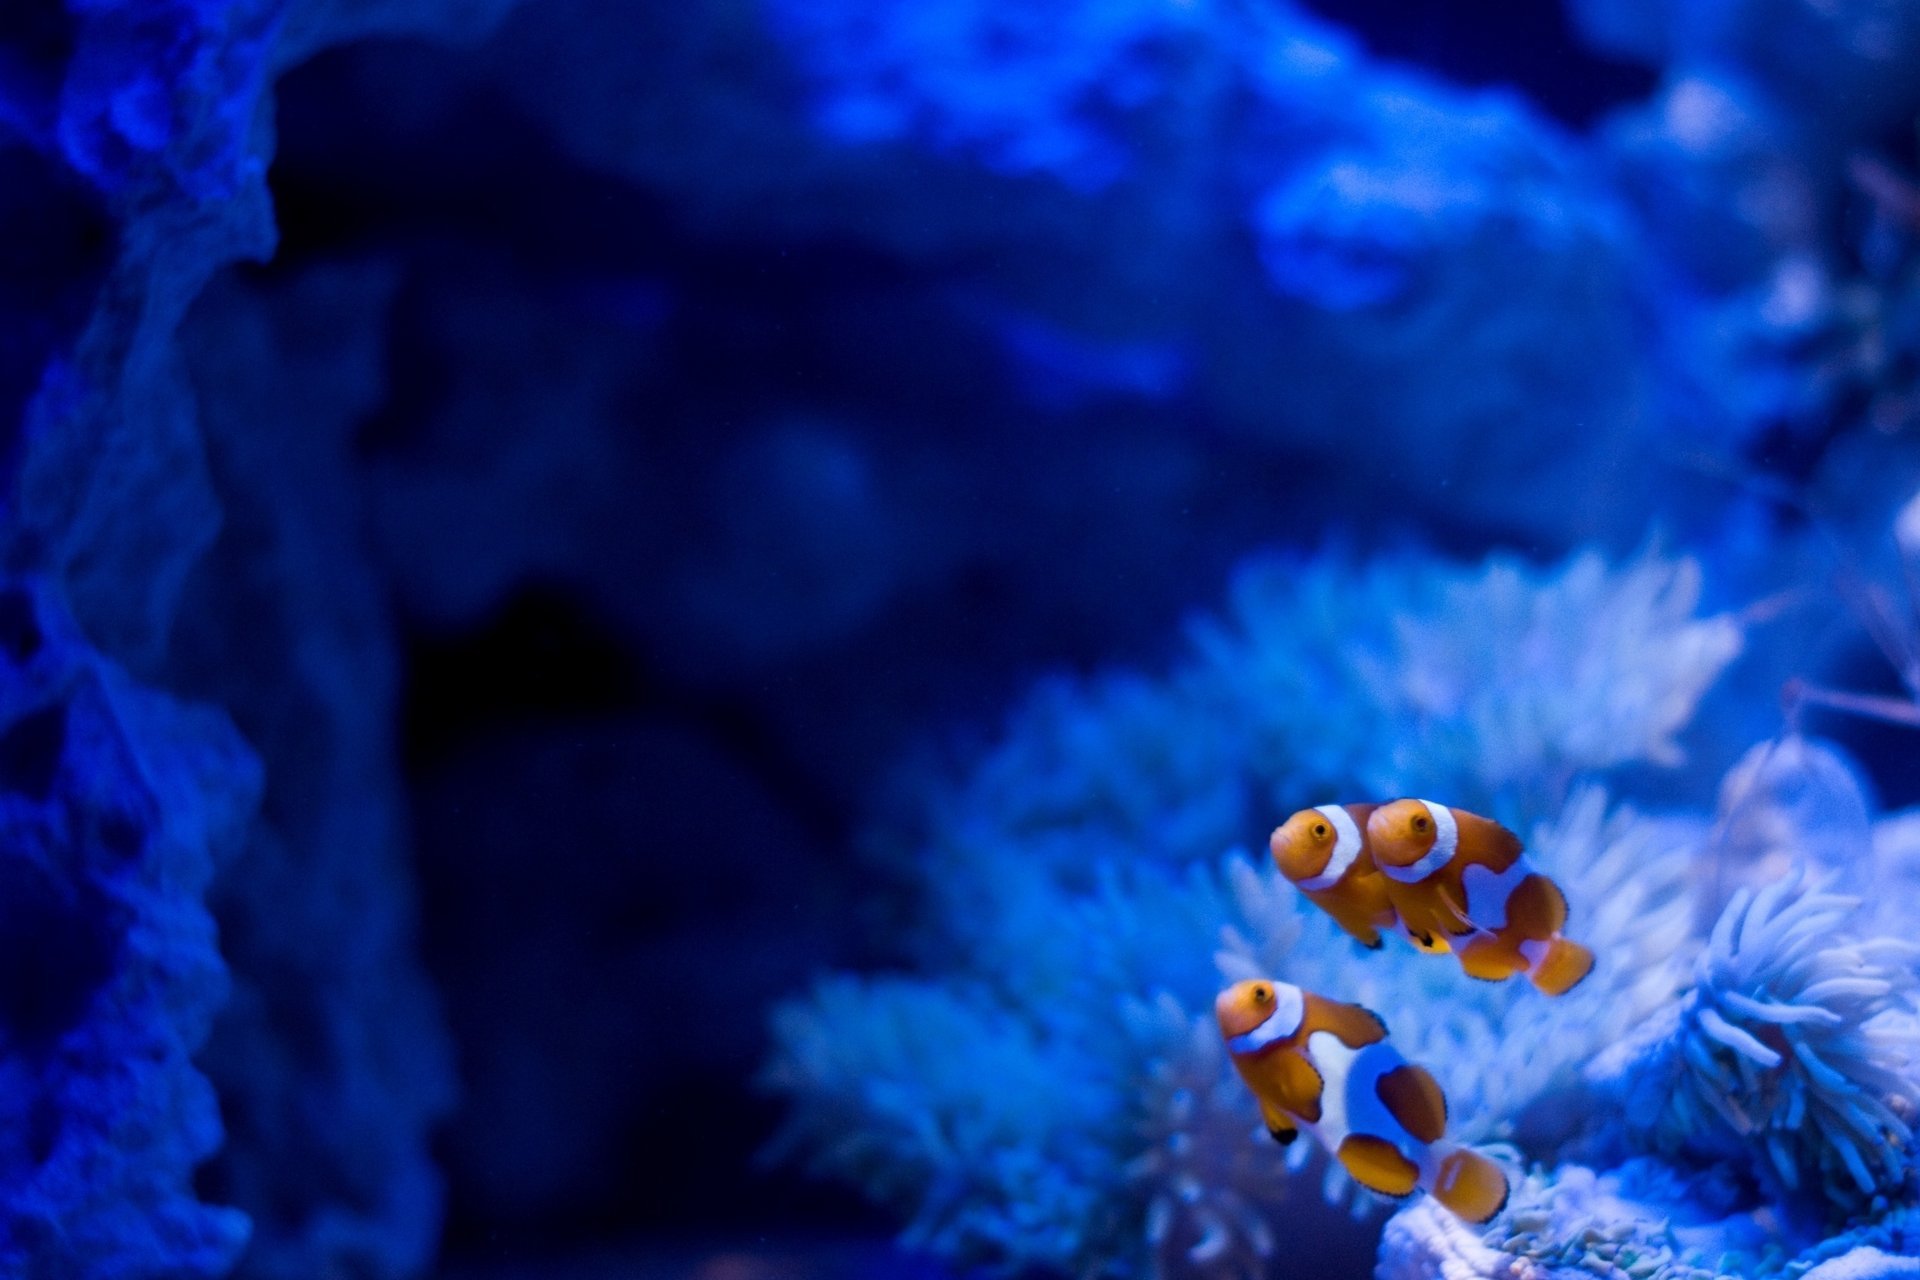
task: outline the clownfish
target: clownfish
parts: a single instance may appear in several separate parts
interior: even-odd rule
[[[1302,1128],[1314,1136],[1361,1186],[1385,1196],[1402,1197],[1423,1189],[1468,1222],[1485,1222],[1505,1207],[1508,1182],[1499,1166],[1477,1151],[1445,1141],[1447,1114],[1444,1094],[1430,1072],[1406,1061],[1389,1043],[1382,1020],[1361,1006],[1330,1000],[1283,982],[1255,979],[1237,983],[1217,996],[1216,1017],[1235,1069],[1256,1098],[1270,1134],[1280,1143],[1292,1142]]]
[[[1547,995],[1561,995],[1585,978],[1595,961],[1591,950],[1560,935],[1567,918],[1567,903],[1556,883],[1529,866],[1517,836],[1491,819],[1424,800],[1402,799],[1373,808],[1367,818],[1366,844],[1401,925],[1416,941],[1449,942],[1467,975],[1496,982],[1523,972]]]
[[[1370,815],[1377,806],[1369,804],[1328,805],[1298,811],[1270,834],[1270,851],[1280,873],[1354,938],[1373,950],[1383,946],[1381,931],[1392,927],[1398,922],[1385,879],[1376,866],[1367,847],[1366,830]]]

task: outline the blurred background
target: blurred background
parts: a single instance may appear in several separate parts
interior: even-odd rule
[[[190,744],[183,758],[232,785],[225,827],[191,785],[152,827],[206,851],[181,900],[208,904],[226,972],[193,1013],[155,1015],[217,1097],[219,1123],[161,1161],[179,1195],[246,1211],[252,1233],[150,1273],[330,1277],[943,1277],[940,1264],[889,1244],[897,1217],[767,1149],[786,1107],[762,1082],[770,1011],[827,972],[902,964],[916,892],[887,846],[926,823],[927,780],[965,767],[1040,677],[1167,665],[1252,551],[1511,553],[1541,565],[1583,546],[1622,556],[1653,542],[1707,560],[1706,608],[1737,610],[1829,569],[1822,537],[1871,566],[1920,468],[1920,7],[1883,0],[1467,2],[1408,7],[1369,0],[689,0],[11,0],[0,24],[0,391],[8,457],[7,565],[79,668],[231,719],[230,759]],[[1738,672],[1763,735],[1784,673],[1894,690],[1898,678],[1837,607],[1801,651]],[[1838,723],[1888,806],[1920,801],[1913,746],[1897,731]],[[190,740],[160,713],[117,711],[136,753]],[[1668,792],[1714,777],[1744,742],[1729,740]]]

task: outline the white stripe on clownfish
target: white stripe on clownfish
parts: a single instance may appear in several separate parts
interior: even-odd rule
[[[1233,1053],[1253,1053],[1274,1042],[1291,1036],[1299,1029],[1304,1017],[1304,995],[1300,988],[1287,983],[1273,982],[1275,1007],[1258,1026],[1227,1041],[1228,1050]]]
[[[1380,1078],[1406,1064],[1405,1059],[1384,1040],[1354,1050],[1330,1032],[1320,1031],[1308,1037],[1308,1055],[1323,1081],[1320,1121],[1307,1126],[1330,1151],[1337,1152],[1344,1138],[1355,1133],[1379,1138],[1389,1143],[1417,1167],[1423,1180],[1432,1176],[1436,1161],[1430,1146],[1409,1133],[1378,1095]]]
[[[1350,814],[1339,804],[1316,805],[1314,809],[1328,820],[1336,834],[1336,843],[1326,866],[1320,874],[1298,882],[1300,889],[1318,891],[1332,887],[1354,863],[1362,848],[1363,836]]]
[[[1446,806],[1423,800],[1418,801],[1431,817],[1435,827],[1435,838],[1428,852],[1415,862],[1401,868],[1381,862],[1381,869],[1385,874],[1402,883],[1413,883],[1422,880],[1450,861],[1457,849],[1459,835],[1457,822],[1451,810]]]
[[[1515,859],[1504,872],[1496,872],[1482,864],[1471,864],[1463,870],[1462,879],[1466,897],[1465,914],[1469,922],[1482,930],[1495,931],[1504,928],[1507,922],[1507,904],[1514,889],[1533,872],[1523,856]]]

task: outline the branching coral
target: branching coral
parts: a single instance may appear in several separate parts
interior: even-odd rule
[[[1589,556],[1545,572],[1498,560],[1476,572],[1417,557],[1363,567],[1340,555],[1291,568],[1267,561],[1239,576],[1233,620],[1196,626],[1196,655],[1165,680],[1126,677],[1044,686],[970,776],[932,796],[912,861],[930,917],[906,941],[927,977],[831,982],[779,1015],[770,1084],[796,1102],[785,1142],[824,1170],[862,1182],[909,1220],[910,1238],[939,1252],[1012,1269],[1039,1263],[1081,1274],[1247,1275],[1269,1253],[1330,1232],[1344,1217],[1318,1195],[1295,1196],[1284,1219],[1265,1218],[1280,1162],[1245,1149],[1259,1126],[1200,1017],[1221,981],[1208,957],[1231,922],[1223,965],[1231,976],[1258,967],[1389,1011],[1398,1045],[1439,1072],[1455,1101],[1456,1131],[1471,1140],[1500,1133],[1551,1090],[1578,1082],[1578,1064],[1677,990],[1687,945],[1686,863],[1699,826],[1609,808],[1598,788],[1566,795],[1569,776],[1636,759],[1668,759],[1692,704],[1739,643],[1731,621],[1697,618],[1694,570],[1649,554],[1617,570]],[[1568,889],[1576,930],[1602,957],[1594,978],[1558,1002],[1511,985],[1473,984],[1403,947],[1367,958],[1271,874],[1221,850],[1256,837],[1289,806],[1429,781],[1540,816],[1533,856]],[[1345,1201],[1348,1188],[1329,1174],[1328,1197]],[[1490,686],[1471,677],[1478,663],[1498,673]]]
[[[1755,893],[1741,889],[1722,913],[1698,962],[1693,987],[1660,1024],[1595,1065],[1595,1076],[1620,1091],[1629,1128],[1656,1150],[1707,1158],[1744,1157],[1755,1174],[1786,1189],[1818,1192],[1843,1207],[1857,1207],[1907,1181],[1906,1145],[1911,1141],[1913,1070],[1920,1057],[1920,1021],[1915,1014],[1914,947],[1895,938],[1855,939],[1846,928],[1857,902],[1810,886],[1798,871]]]

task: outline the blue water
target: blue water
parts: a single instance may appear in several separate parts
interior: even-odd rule
[[[386,0],[7,0],[0,46],[0,1274],[28,1277],[669,1277],[673,1280],[1019,1277],[1901,1276],[1919,1274],[1920,964],[1907,942],[1920,865],[1920,5],[1906,0],[1483,0],[1414,10],[1370,0]],[[1565,996],[1476,977],[1400,935],[1364,948],[1275,869],[1267,834],[1297,809],[1414,796],[1503,823],[1562,892],[1593,973]],[[1488,1224],[1365,1191],[1313,1137],[1277,1147],[1226,1053],[1214,995],[1251,977],[1369,1008],[1447,1096],[1446,1136],[1499,1162],[1510,1199]]]

